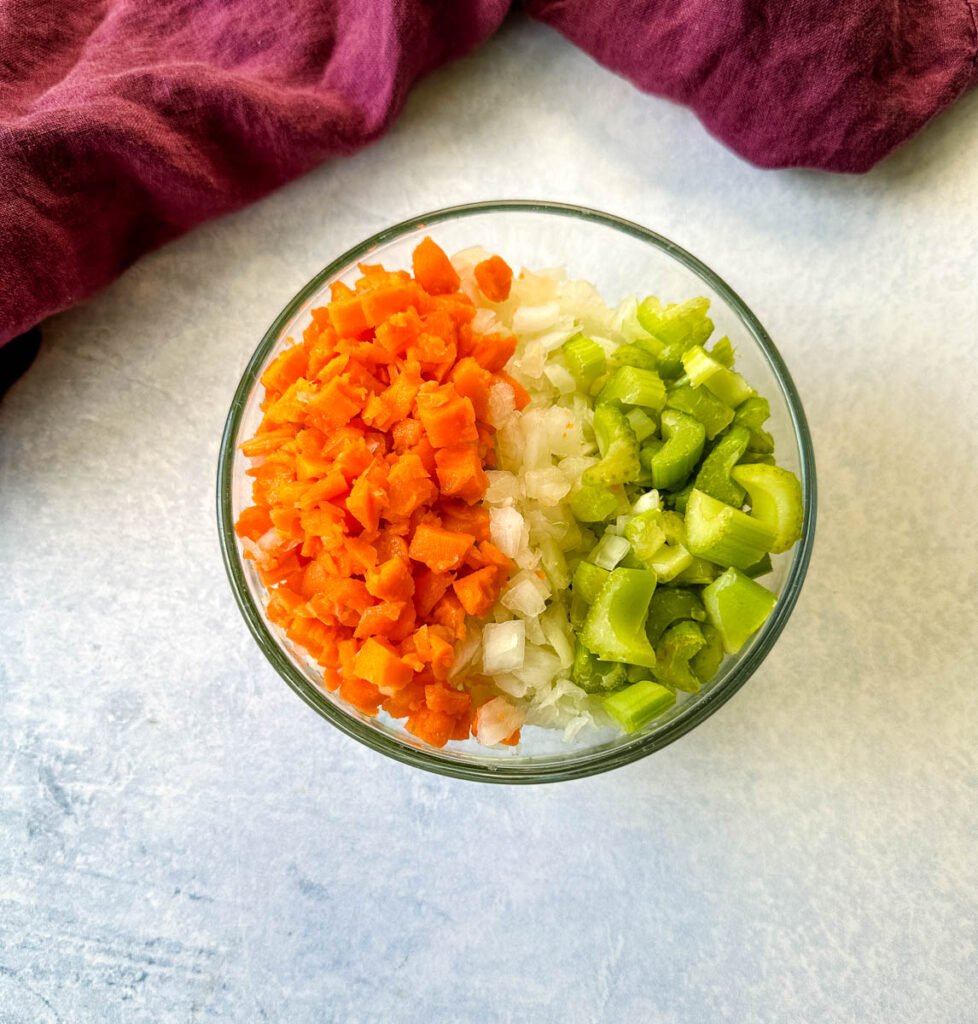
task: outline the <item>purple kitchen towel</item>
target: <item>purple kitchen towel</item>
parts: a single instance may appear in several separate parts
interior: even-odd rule
[[[511,0],[0,0],[0,345],[105,285],[141,254],[209,218],[238,208],[333,156],[347,154],[377,138],[389,127],[416,78],[473,48],[500,26]],[[806,166],[845,171],[867,170],[978,78],[975,7],[961,0],[526,0],[526,10],[644,89],[689,105],[713,133],[748,159],[763,166]]]

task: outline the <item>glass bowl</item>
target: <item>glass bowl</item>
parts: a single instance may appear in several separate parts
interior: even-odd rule
[[[670,744],[719,709],[756,671],[785,626],[799,594],[811,555],[816,515],[816,483],[812,444],[801,402],[783,360],[759,321],[727,284],[699,260],[669,240],[634,223],[584,207],[529,201],[493,201],[454,207],[422,215],[379,232],[333,260],[290,301],[265,334],[249,362],[234,395],[223,436],[218,467],[218,519],[223,557],[236,601],[258,645],[284,680],[304,701],[340,730],[375,750],[410,765],[449,776],[496,783],[537,783],[579,778],[627,764]],[[366,260],[393,268],[409,268],[412,249],[428,234],[449,254],[478,244],[506,259],[515,269],[566,266],[569,277],[589,279],[612,307],[625,295],[654,293],[667,302],[706,294],[719,335],[728,334],[738,353],[737,368],[772,404],[768,428],[776,439],[779,462],[800,476],[804,497],[805,533],[792,551],[774,558],[774,572],[763,580],[780,598],[766,624],[736,656],[728,657],[712,681],[636,734],[624,735],[608,730],[583,731],[574,741],[564,742],[560,731],[525,727],[518,748],[486,749],[471,739],[437,750],[423,744],[382,712],[376,718],[359,713],[321,686],[321,671],[265,618],[262,586],[250,562],[244,559],[232,525],[251,497],[248,463],[237,446],[257,428],[262,390],[258,378],[291,337],[300,337],[313,309],[328,300],[328,285],[337,279],[351,284],[357,275],[356,263]]]

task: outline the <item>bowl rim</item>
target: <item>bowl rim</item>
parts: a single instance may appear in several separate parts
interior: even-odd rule
[[[582,205],[535,200],[501,199],[454,205],[412,217],[382,229],[339,255],[307,282],[283,308],[263,336],[247,364],[233,396],[221,440],[217,477],[217,522],[223,563],[238,607],[259,648],[291,689],[306,703],[345,734],[394,760],[445,776],[488,783],[533,784],[582,778],[626,765],[674,742],[712,715],[746,683],[767,656],[785,626],[798,599],[809,564],[815,536],[817,489],[813,444],[802,403],[787,366],[764,327],[739,295],[702,261],[666,237],[629,220]],[[752,647],[723,680],[658,729],[609,748],[515,761],[468,762],[432,748],[415,748],[343,711],[297,669],[273,634],[249,590],[233,527],[232,484],[237,435],[245,406],[268,354],[278,341],[282,331],[303,306],[329,279],[380,245],[447,220],[499,212],[540,213],[593,222],[636,238],[668,254],[710,286],[733,310],[763,352],[784,393],[799,453],[805,519],[803,530],[775,608]]]

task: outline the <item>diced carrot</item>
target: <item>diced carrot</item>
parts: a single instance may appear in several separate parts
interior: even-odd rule
[[[355,337],[365,332],[369,325],[360,299],[354,298],[334,298],[329,308],[329,316],[332,324],[338,335],[345,337]]]
[[[434,241],[427,237],[413,250],[412,265],[415,277],[425,290],[433,295],[437,295],[458,291],[460,279],[446,254]]]
[[[459,641],[465,637],[465,610],[453,592],[449,590],[440,600],[433,609],[431,617],[438,623],[448,628]]]
[[[273,360],[262,374],[260,379],[263,386],[270,391],[283,392],[297,379],[307,373],[309,355],[305,344],[291,345],[284,350]]]
[[[410,565],[406,559],[399,557],[391,557],[366,574],[365,582],[368,592],[379,600],[403,603],[411,599],[415,591],[415,582],[410,570]]]
[[[493,373],[499,372],[514,355],[517,343],[516,336],[493,334],[476,336],[471,354],[475,361],[485,369]]]
[[[414,419],[404,419],[400,422],[395,423],[391,431],[393,442],[394,452],[403,453],[418,443],[423,435],[423,428],[420,422]]]
[[[409,546],[409,555],[413,559],[424,564],[438,574],[457,568],[461,563],[466,553],[476,540],[471,534],[457,533],[430,524],[422,524],[416,530]]]
[[[470,446],[441,447],[435,454],[437,476],[442,493],[446,495],[458,496],[468,503],[473,504],[484,496],[489,483],[485,474],[476,449]]]
[[[489,389],[493,379],[491,374],[486,370],[472,357],[465,357],[457,362],[451,374],[450,378],[456,390],[460,395],[469,399],[473,406],[476,419],[483,422],[487,422],[489,411]]]
[[[418,616],[424,619],[428,617],[435,606],[452,584],[455,578],[454,573],[437,573],[429,569],[419,573],[414,577],[415,587],[414,602]]]
[[[433,711],[427,708],[422,708],[407,718],[405,728],[418,738],[437,748],[443,748],[456,730],[457,723],[454,717],[443,712]]]
[[[390,469],[388,481],[390,515],[397,518],[407,518],[419,507],[429,505],[438,496],[438,491],[417,453],[410,451],[399,458]]]
[[[436,504],[436,510],[442,521],[442,525],[447,529],[452,531],[471,534],[475,537],[477,542],[488,542],[490,538],[490,515],[488,509],[482,505],[470,505],[458,500],[443,499]]]
[[[488,566],[458,578],[453,585],[453,589],[466,613],[473,616],[483,616],[492,608],[499,596],[498,571],[496,567]]]
[[[369,715],[375,714],[383,699],[383,695],[377,686],[368,681],[352,676],[344,675],[339,687],[339,695],[355,708]]]
[[[425,696],[427,707],[433,711],[439,711],[455,717],[464,715],[467,719],[471,704],[471,697],[467,692],[455,689],[442,683],[435,683],[425,685]]]
[[[478,440],[473,404],[469,399],[459,395],[453,386],[427,383],[421,387],[416,399],[419,417],[431,444],[436,448]]]
[[[382,481],[376,472],[369,471],[360,475],[355,482],[345,503],[347,508],[366,530],[376,530],[379,524],[381,514],[389,503],[386,481]],[[381,464],[375,463],[373,471]]]
[[[235,525],[235,531],[239,537],[244,537],[256,542],[272,525],[268,509],[255,505],[246,508],[241,512]]]
[[[371,327],[375,327],[393,316],[419,304],[417,288],[412,283],[391,282],[382,284],[366,291],[360,298],[360,304],[366,324]]]
[[[489,301],[497,303],[505,301],[509,297],[513,275],[512,269],[501,257],[495,255],[475,265],[474,275],[480,289]]]
[[[408,684],[413,677],[413,671],[405,664],[394,650],[381,641],[372,637],[367,639],[357,654],[354,663],[355,672],[362,678],[371,682],[383,692],[392,693]]]

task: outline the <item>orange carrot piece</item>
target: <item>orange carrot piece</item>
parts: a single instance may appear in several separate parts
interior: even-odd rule
[[[496,254],[474,266],[474,274],[478,286],[489,301],[496,303],[503,302],[509,297],[513,275],[512,270],[504,260]]]
[[[516,336],[508,335],[494,334],[475,336],[471,357],[485,369],[493,373],[498,373],[512,357],[515,352],[517,341]]]
[[[444,747],[455,731],[457,722],[454,717],[443,712],[433,711],[427,708],[422,708],[408,718],[405,725],[406,729],[418,738],[437,748]]]
[[[453,585],[453,589],[466,613],[473,616],[483,616],[493,607],[499,595],[498,570],[493,566],[488,566],[456,579]]]
[[[471,400],[477,421],[486,422],[488,418],[489,402],[489,389],[493,380],[492,375],[486,370],[472,357],[465,357],[457,362],[450,376],[451,381],[459,394]]]
[[[449,530],[471,534],[475,537],[477,542],[488,542],[490,538],[490,515],[488,509],[482,505],[470,505],[460,501],[443,499],[436,504],[436,509],[444,527]]]
[[[442,573],[458,567],[475,540],[471,534],[457,533],[429,524],[420,524],[416,530],[409,546],[409,555],[413,560],[423,563],[436,573]]]
[[[355,708],[368,715],[374,715],[383,700],[383,696],[377,686],[365,680],[352,676],[344,675],[340,684],[338,692],[340,697]]]
[[[415,510],[424,505],[428,505],[437,497],[438,492],[418,454],[414,452],[408,452],[399,458],[390,469],[388,480],[390,516],[397,518],[408,518]]]
[[[489,482],[483,470],[481,461],[475,448],[471,446],[456,446],[437,449],[435,455],[437,475],[442,494],[457,496],[472,505],[484,497]]]
[[[378,600],[403,603],[411,599],[415,591],[415,583],[407,559],[399,557],[392,557],[379,564],[376,568],[366,573],[365,584],[369,593]]]
[[[473,404],[469,399],[459,395],[452,385],[439,386],[429,382],[422,386],[416,398],[418,416],[432,445],[436,448],[478,440]]]
[[[271,528],[272,523],[268,509],[258,506],[251,506],[242,510],[235,525],[235,531],[238,536],[256,541]]]
[[[346,337],[356,337],[365,332],[369,325],[360,299],[353,297],[351,298],[335,298],[329,307],[329,316],[333,327],[339,336]]]
[[[291,346],[283,351],[273,360],[262,374],[260,379],[263,386],[270,391],[283,392],[298,378],[306,374],[308,367],[308,352],[304,344]]]
[[[367,639],[356,655],[353,665],[358,676],[371,682],[382,692],[392,693],[408,684],[413,677],[413,670],[401,660],[396,652],[383,642],[372,637]]]
[[[366,291],[360,298],[360,304],[367,326],[374,327],[386,321],[393,316],[419,304],[418,291],[416,286],[410,283],[398,282],[385,282]]]
[[[442,683],[435,683],[425,685],[425,698],[427,706],[430,710],[442,712],[455,717],[464,715],[467,719],[471,704],[471,698],[468,693],[450,687]]]
[[[415,248],[412,257],[412,266],[415,278],[427,292],[434,295],[456,292],[460,284],[460,278],[444,252],[431,238],[427,237]]]
[[[429,569],[419,573],[414,577],[415,587],[414,602],[418,616],[423,619],[428,617],[433,609],[452,584],[455,578],[454,573],[436,573]]]

